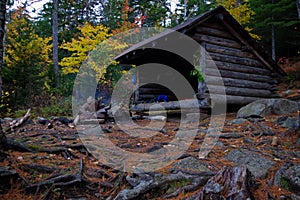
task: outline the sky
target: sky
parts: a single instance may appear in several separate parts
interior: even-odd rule
[[[36,17],[43,7],[44,4],[50,1],[48,0],[29,0],[29,2],[34,2],[29,4],[31,6],[28,6],[28,11],[31,13],[29,13],[31,17]],[[13,8],[19,7],[18,6],[22,5],[22,2],[24,2],[27,0],[18,0],[14,2]]]
[[[44,4],[50,1],[51,0],[29,0],[29,2],[33,2],[28,8],[29,13],[30,11],[30,16],[32,17],[36,17],[43,7]],[[168,0],[171,4],[171,10],[174,11],[176,7],[176,4],[180,1],[178,0]],[[13,8],[15,8],[21,5],[23,1],[24,2],[27,0],[16,0],[14,5]]]

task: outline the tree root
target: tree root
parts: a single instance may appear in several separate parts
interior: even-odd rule
[[[45,197],[47,200],[48,194],[49,196],[51,192],[55,187],[66,186],[71,185],[75,183],[86,182],[90,182],[85,178],[83,176],[83,162],[81,158],[80,163],[80,168],[78,172],[74,174],[66,174],[57,176],[47,180],[41,182],[36,184],[29,185],[26,189],[28,191],[36,190],[36,194],[39,192],[40,188],[46,186],[51,185],[51,186],[46,193]]]
[[[208,179],[212,176],[207,174],[201,177],[198,176],[200,175],[194,175],[186,174],[180,171],[178,173],[174,174],[167,175],[163,175],[158,173],[152,174],[145,173],[141,173],[135,174],[139,177],[138,178],[134,178],[130,176],[126,177],[127,182],[134,188],[130,189],[125,189],[120,192],[114,199],[117,200],[127,200],[136,198],[145,193],[155,188],[163,187],[164,185],[169,183],[171,182],[185,180],[193,180],[192,184],[180,188],[173,193],[169,195],[171,197],[176,196],[182,191],[191,191],[195,189],[201,185],[204,185]],[[169,198],[167,194],[164,198]]]

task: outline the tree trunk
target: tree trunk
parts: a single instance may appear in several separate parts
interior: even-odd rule
[[[2,69],[3,65],[4,49],[4,41],[5,29],[5,25],[6,17],[5,19],[6,9],[6,0],[1,0],[0,3],[0,99],[1,101],[2,87]],[[7,140],[6,136],[3,132],[2,130],[1,121],[0,122],[0,150],[3,149],[5,149],[7,146]]]
[[[296,0],[297,7],[298,13],[298,17],[300,20],[300,0]]]
[[[5,134],[2,129],[1,120],[0,122],[0,153],[2,150],[6,150],[8,146],[7,141],[6,135]]]
[[[53,25],[52,29],[53,31],[52,35],[53,39],[53,56],[54,72],[56,84],[56,87],[59,87],[59,74],[58,57],[58,0],[53,0],[54,5],[53,14]]]
[[[275,62],[276,60],[276,52],[275,47],[276,49],[275,44],[275,28],[273,24],[272,23],[271,30],[271,35],[272,39],[271,37],[272,43],[272,58]],[[274,16],[272,13],[272,22],[274,22]],[[272,4],[274,4],[274,0],[272,0]]]

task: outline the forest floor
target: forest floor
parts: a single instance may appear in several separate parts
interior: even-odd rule
[[[124,188],[132,188],[127,179],[129,173],[116,170],[106,166],[86,149],[77,133],[77,129],[58,122],[52,126],[42,125],[36,120],[29,120],[24,125],[7,135],[7,137],[27,147],[23,149],[18,146],[0,155],[0,199],[88,199],[114,199]],[[252,151],[274,163],[265,177],[255,179],[257,188],[250,189],[256,199],[280,199],[281,195],[292,194],[287,189],[270,184],[276,173],[285,163],[292,163],[300,166],[300,146],[299,141],[300,135],[295,131],[287,132],[289,128],[284,128],[277,123],[279,118],[283,117],[298,118],[298,112],[282,115],[269,115],[258,120],[246,120],[242,123],[235,124],[231,122],[236,118],[236,113],[227,113],[224,128],[218,133],[224,136],[219,138],[219,142],[204,159],[198,159],[199,149],[205,137],[205,133],[210,123],[210,118],[203,119],[198,126],[199,130],[193,142],[181,158],[172,162],[174,163],[183,158],[192,157],[202,162],[213,172],[217,172],[225,166],[234,166],[234,163],[225,158],[228,153],[234,150],[247,149]],[[145,153],[168,144],[176,134],[180,123],[176,120],[167,120],[164,131],[148,130],[155,132],[155,137],[138,139],[126,134],[113,122],[100,125],[105,131],[105,135],[112,143],[126,151]],[[186,182],[175,181],[150,189],[135,199],[162,199],[166,195],[187,184]],[[295,96],[300,94],[298,82],[293,82],[294,86],[289,88],[289,85],[281,85],[280,93],[284,96]],[[200,186],[191,191],[182,191],[169,199],[184,199],[190,197],[200,191],[203,186]],[[157,171],[162,174],[169,174],[173,165],[171,164]],[[149,125],[150,120],[144,119],[134,122],[142,126]],[[9,120],[2,123],[4,130],[9,127]],[[275,134],[259,134],[267,130]],[[292,92],[286,92],[287,87]]]
[[[9,180],[0,179],[0,199],[74,199],[78,198],[89,199],[105,199],[109,197],[114,197],[123,189],[130,187],[125,179],[127,173],[117,171],[104,165],[86,150],[81,141],[75,128],[71,128],[63,124],[56,124],[50,129],[46,126],[33,121],[24,125],[16,131],[6,136],[30,148],[33,152],[25,152],[14,150],[9,150],[6,156],[2,155],[0,159],[0,167],[7,167],[11,170],[16,172],[15,176],[9,176]],[[299,165],[300,161],[299,153],[300,147],[296,143],[299,138],[299,134],[292,132],[282,136],[287,129],[273,123],[281,116],[271,115],[264,118],[260,121],[276,134],[272,136],[252,134],[260,132],[262,127],[253,122],[249,121],[237,125],[230,123],[236,117],[236,113],[228,113],[226,117],[226,123],[220,134],[240,133],[244,136],[237,138],[223,137],[219,138],[220,145],[216,145],[206,158],[202,160],[211,170],[217,172],[224,166],[231,166],[235,164],[223,158],[226,154],[235,149],[252,149],[275,163],[264,179],[257,179],[258,187],[253,193],[256,199],[266,199],[266,192],[270,193],[276,200],[283,194],[290,194],[287,190],[274,186],[269,186],[268,182],[282,165],[289,162]],[[129,136],[125,134],[112,122],[101,125],[103,129],[110,130],[105,134],[113,143],[127,151],[146,153],[152,148],[170,141],[179,126],[179,122],[169,120],[164,128],[165,132],[159,132],[150,139],[142,139],[134,140]],[[194,141],[186,152],[184,157],[198,157],[200,143],[206,135],[200,132],[196,136]],[[176,185],[170,184],[164,188],[156,188],[148,192],[144,198],[151,199],[156,199],[173,190]],[[201,189],[200,186],[195,192],[182,192],[172,199],[185,199]],[[208,117],[199,124],[199,129],[206,130],[210,122]],[[150,120],[137,120],[138,125],[144,126],[148,124]],[[170,165],[158,171],[163,174],[168,172]],[[279,142],[273,146],[271,144],[276,136]],[[292,113],[284,116],[296,117],[299,113]],[[9,124],[3,123],[4,129]]]

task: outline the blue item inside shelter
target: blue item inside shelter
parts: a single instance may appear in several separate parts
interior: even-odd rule
[[[161,95],[157,96],[155,100],[158,102],[167,102],[168,100],[168,96],[166,95]]]

